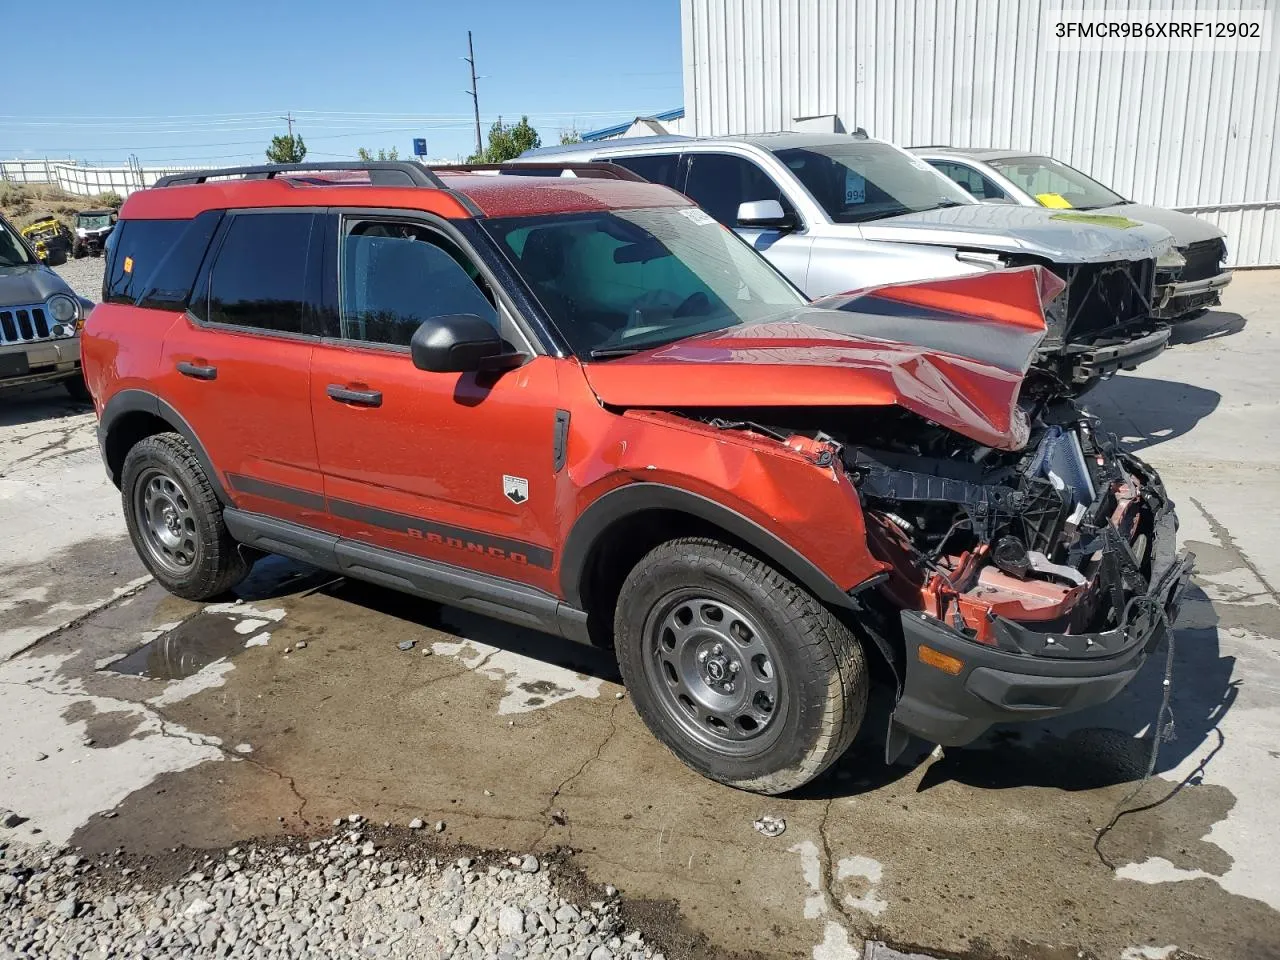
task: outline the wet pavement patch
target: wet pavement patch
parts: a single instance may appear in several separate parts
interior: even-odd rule
[[[131,653],[102,665],[106,669],[120,674],[169,681],[188,678],[215,663],[229,659],[248,647],[265,645],[270,627],[284,617],[284,611],[279,609],[263,610],[248,604],[234,603],[209,604],[194,615],[180,622],[163,627],[153,635],[144,634],[145,643]]]
[[[122,674],[161,680],[177,680],[191,676],[214,662],[231,657],[245,649],[246,637],[236,629],[238,622],[227,617],[199,614],[146,643],[132,653],[107,665],[106,669]]]

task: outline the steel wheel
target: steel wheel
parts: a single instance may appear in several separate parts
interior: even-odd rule
[[[171,575],[180,577],[188,573],[199,558],[199,538],[190,496],[178,481],[163,470],[150,467],[139,476],[134,488],[135,510],[143,542],[151,560]]]
[[[756,619],[732,604],[713,597],[684,594],[656,606],[644,628],[643,651],[645,674],[663,710],[692,738],[717,752],[741,755],[763,750],[774,737],[784,705],[777,671],[780,661],[773,641],[757,624]]]

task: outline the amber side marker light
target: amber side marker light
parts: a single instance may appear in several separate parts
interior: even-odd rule
[[[919,645],[918,650],[918,659],[923,663],[938,669],[952,676],[957,676],[964,670],[964,661],[924,645]]]

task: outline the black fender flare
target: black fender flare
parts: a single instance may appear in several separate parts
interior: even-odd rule
[[[711,499],[680,488],[653,482],[637,482],[613,489],[590,504],[575,522],[568,535],[561,555],[560,578],[562,592],[568,602],[579,609],[585,609],[582,588],[588,559],[599,538],[615,522],[629,515],[655,509],[676,511],[689,514],[721,528],[797,581],[826,603],[843,608],[854,608],[855,601],[805,556],[748,517]]]
[[[110,475],[111,469],[107,456],[108,439],[114,426],[127,414],[135,412],[144,412],[155,416],[162,420],[183,437],[192,448],[202,468],[206,474],[220,502],[224,504],[233,504],[222,484],[205,448],[192,428],[174,407],[157,395],[141,389],[126,389],[114,395],[105,406],[99,421],[98,430],[99,444],[104,464]],[[113,482],[119,487],[119,477],[112,475]]]

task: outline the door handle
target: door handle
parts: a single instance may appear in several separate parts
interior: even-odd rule
[[[209,381],[217,379],[217,367],[210,365],[203,365],[185,361],[181,361],[176,364],[177,371],[182,375],[196,379]]]
[[[355,406],[378,407],[382,405],[382,391],[352,389],[336,384],[329,384],[326,388],[326,392],[329,397],[337,402]]]

